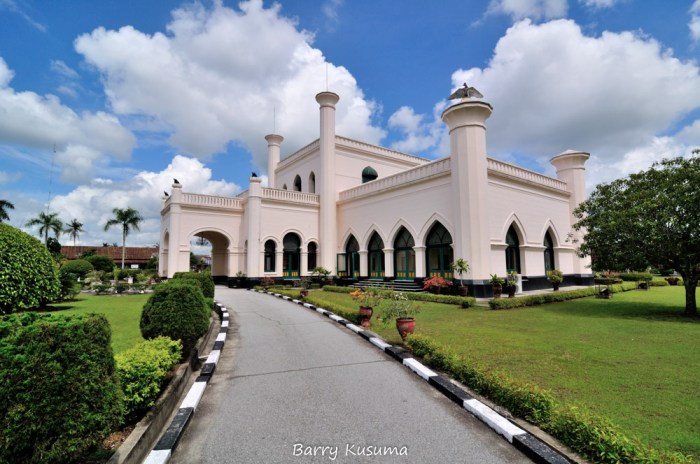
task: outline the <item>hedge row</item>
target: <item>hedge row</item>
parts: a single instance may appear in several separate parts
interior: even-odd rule
[[[599,290],[595,287],[566,291],[552,292],[527,296],[510,298],[497,298],[489,300],[489,305],[491,309],[510,309],[529,306],[534,306],[548,303],[565,301],[573,299],[581,298],[595,295]],[[637,288],[636,282],[624,282],[622,283],[609,286],[612,293],[622,292],[632,290]]]
[[[443,295],[420,292],[405,292],[403,293],[409,300],[416,301],[433,302],[438,303],[460,305],[464,308],[473,307],[476,303],[476,299],[472,297],[467,297],[448,295]],[[327,285],[323,287],[324,291],[339,293],[351,293],[358,289],[353,287],[346,287]],[[380,289],[380,293],[390,296],[393,291]]]
[[[23,313],[0,319],[0,432],[0,462],[15,463],[54,463],[75,462],[89,450],[96,446],[110,433],[121,425],[123,414],[122,394],[117,380],[114,357],[110,343],[111,331],[107,319],[102,315],[78,315],[66,316],[31,313]]]
[[[624,281],[633,281],[648,280],[652,280],[653,277],[651,273],[641,272],[630,272],[626,273],[620,273],[619,278]]]
[[[503,373],[493,373],[477,365],[472,365],[469,361],[439,345],[429,337],[421,335],[409,335],[407,343],[416,355],[422,357],[426,364],[449,373],[452,377],[507,409],[515,416],[525,419],[548,432],[570,447],[594,462],[603,463],[637,462],[654,463],[688,463],[693,461],[679,453],[660,452],[642,444],[639,440],[627,437],[621,430],[606,419],[575,407],[558,405],[551,393],[532,384],[515,381]]]
[[[212,276],[210,272],[178,272],[173,275],[173,280],[185,280],[189,279],[194,280],[198,282],[203,293],[204,297],[210,298],[214,298],[215,288],[215,284]]]
[[[130,349],[115,355],[117,373],[124,396],[125,414],[126,423],[131,423],[139,419],[144,411],[153,406],[163,386],[165,377],[178,363],[181,357],[182,345],[181,341],[174,341],[167,337],[163,336],[141,342]]]

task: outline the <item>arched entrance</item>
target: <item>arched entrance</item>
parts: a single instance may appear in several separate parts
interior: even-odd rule
[[[506,239],[507,247],[505,251],[506,267],[507,272],[515,271],[517,274],[521,274],[519,239],[515,229],[513,225],[511,225],[507,232]]]
[[[296,279],[300,277],[300,254],[301,240],[297,234],[293,233],[287,233],[283,240],[283,278]]]
[[[346,254],[346,267],[348,276],[355,279],[359,278],[360,274],[360,268],[359,245],[357,241],[354,236],[350,236],[347,242],[345,250]]]
[[[551,236],[549,229],[544,238],[544,262],[545,272],[553,270],[556,268],[555,266],[554,243]]]
[[[427,275],[430,277],[439,276],[450,280],[453,276],[451,265],[453,261],[452,237],[445,227],[441,223],[436,222],[430,231],[427,237],[426,242],[427,251],[426,256],[426,263]]]
[[[384,245],[383,241],[377,232],[374,232],[371,237],[368,247],[369,271],[370,278],[382,278],[385,274],[385,261],[383,249]]]
[[[225,281],[229,274],[229,240],[225,235],[217,231],[205,230],[197,232],[191,237],[190,244],[191,250],[197,259],[193,263],[195,268],[200,270],[209,267],[216,281]]]
[[[415,253],[414,249],[415,243],[413,238],[406,228],[402,226],[394,242],[394,262],[395,276],[397,280],[411,280],[415,278]]]

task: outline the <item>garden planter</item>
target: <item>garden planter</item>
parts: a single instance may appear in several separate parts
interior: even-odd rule
[[[370,320],[372,316],[373,312],[373,308],[371,307],[360,306],[359,313],[361,326],[365,328],[369,327],[370,325]]]
[[[559,291],[560,284],[558,283],[554,283],[552,284],[553,286],[553,291]]]
[[[507,293],[509,298],[513,298],[515,295],[517,287],[515,286],[507,286],[506,289]]]
[[[301,297],[304,298],[307,296],[308,296],[308,290],[306,289],[302,289],[300,292]]]
[[[493,297],[496,298],[500,298],[502,293],[502,285],[498,284],[494,284],[492,285]]]
[[[401,318],[396,320],[396,326],[399,333],[403,340],[405,340],[408,334],[413,334],[415,330],[415,318]]]
[[[468,296],[468,289],[467,287],[459,286],[461,287],[457,287],[457,291],[458,295],[464,297]]]

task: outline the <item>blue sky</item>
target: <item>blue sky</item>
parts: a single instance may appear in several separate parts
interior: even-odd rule
[[[23,225],[49,205],[65,222],[75,218],[86,225],[80,244],[119,242],[119,230],[101,231],[113,208],[135,207],[146,217],[141,232],[128,239],[131,245],[150,245],[158,242],[159,211],[162,194],[176,176],[188,191],[231,196],[246,188],[250,171],[266,174],[264,135],[274,131],[284,136],[283,157],[318,137],[318,109],[313,96],[327,87],[341,96],[337,116],[339,134],[430,158],[448,156],[447,134],[439,116],[451,91],[465,81],[479,89],[495,108],[487,127],[489,155],[552,175],[549,158],[570,148],[592,152],[588,167],[589,187],[645,168],[664,157],[690,154],[700,143],[700,1],[608,0],[351,1],[347,0],[204,2],[115,0],[57,2],[33,0],[0,0],[0,198],[16,204],[9,223],[37,234]]]

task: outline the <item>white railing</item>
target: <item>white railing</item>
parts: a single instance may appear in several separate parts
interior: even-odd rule
[[[320,144],[320,139],[316,139],[316,140],[301,148],[295,152],[285,158],[278,163],[278,169],[283,167],[290,163],[294,160],[302,157],[318,148]]]
[[[235,209],[239,209],[243,206],[240,198],[216,196],[212,195],[208,195],[188,193],[182,192],[182,204],[200,206],[219,208]]]
[[[277,201],[290,202],[313,205],[319,205],[319,196],[315,194],[293,191],[268,188],[262,188],[262,198],[265,199]]]
[[[402,186],[406,184],[445,174],[450,172],[451,158],[445,158],[410,169],[394,175],[378,179],[344,191],[339,194],[340,201],[345,201],[386,190]]]
[[[379,146],[336,135],[336,144],[347,147],[379,154],[390,157],[397,158],[416,164],[423,164],[430,163],[431,160]]]
[[[488,170],[492,173],[505,175],[512,178],[516,178],[531,183],[541,185],[559,190],[568,191],[566,182],[532,171],[504,162],[490,158],[488,158]]]

